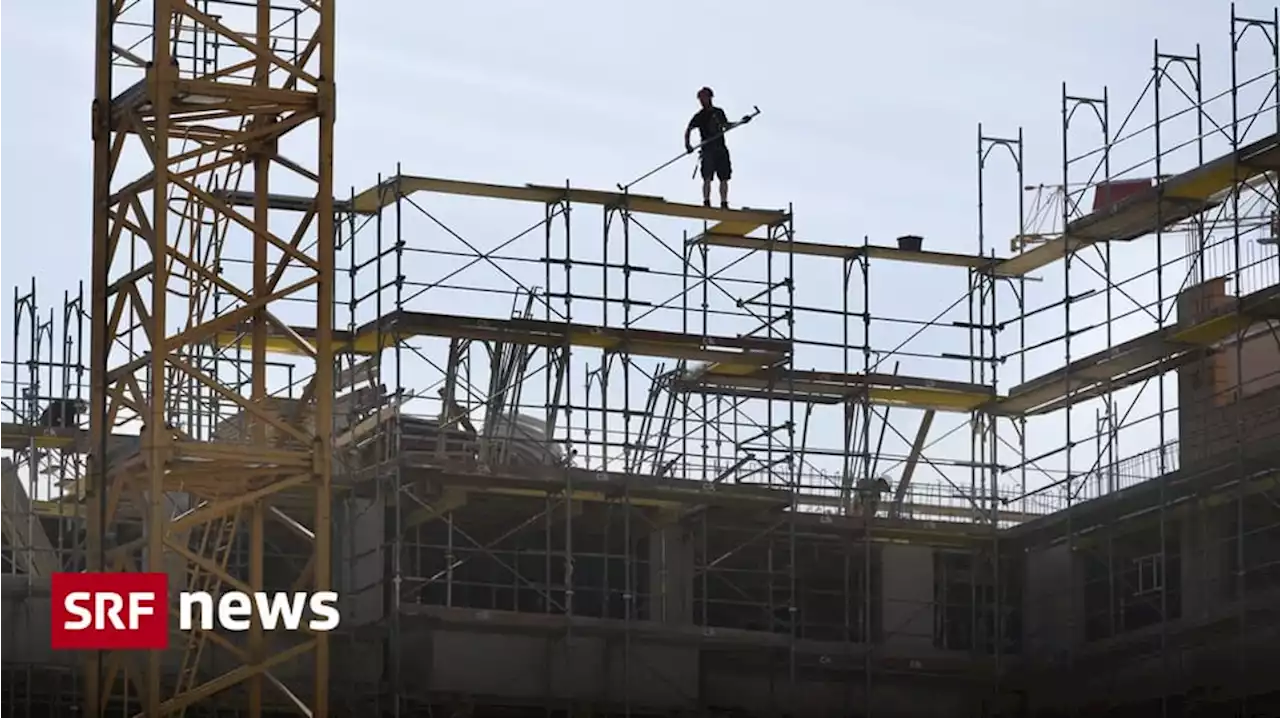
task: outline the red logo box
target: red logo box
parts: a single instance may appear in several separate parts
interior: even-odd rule
[[[145,650],[164,649],[168,647],[168,576],[163,573],[54,573],[51,577],[52,599],[51,645],[54,650]]]

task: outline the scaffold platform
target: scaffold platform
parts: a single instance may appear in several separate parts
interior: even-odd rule
[[[948,252],[908,250],[896,247],[877,245],[847,245],[798,241],[788,241],[783,239],[747,236],[747,232],[737,231],[737,227],[722,227],[717,225],[689,240],[690,244],[731,248],[753,251],[776,251],[798,255],[853,260],[863,258],[943,266],[951,266],[979,270],[994,270],[1005,260],[1001,258]]]
[[[1218,206],[1227,199],[1227,190],[1268,172],[1280,170],[1280,133],[1272,135],[1187,171],[1170,177],[1069,222],[1065,232],[1023,253],[993,265],[991,271],[1002,276],[1023,276],[1063,258],[1067,254],[1097,243],[1131,241],[1172,226]]]
[[[843,373],[806,370],[771,369],[751,374],[728,375],[711,367],[708,371],[677,380],[672,387],[683,392],[784,400],[794,400],[822,404],[834,404],[865,398],[873,404],[966,413],[991,402],[996,395],[994,388],[982,385],[897,375]]]
[[[529,184],[518,186],[398,174],[360,192],[349,199],[333,199],[334,211],[368,216],[376,214],[395,203],[397,197],[404,197],[417,193],[429,193],[545,204],[565,202],[595,205],[634,213],[697,220],[713,223],[707,231],[724,236],[747,235],[761,228],[781,225],[791,219],[788,211],[745,207],[729,209],[669,201],[661,196],[602,190]],[[268,208],[281,211],[308,212],[314,207],[314,198],[272,192],[267,199]],[[255,206],[255,193],[241,190],[218,191],[214,196],[233,206]]]
[[[532,184],[516,186],[398,174],[355,195],[350,204],[352,211],[361,214],[372,214],[393,204],[397,197],[421,192],[529,202],[544,204],[562,202],[589,204],[621,209],[636,213],[705,220],[720,223],[727,230],[739,231],[744,227],[772,226],[788,220],[790,214],[786,211],[748,208],[728,209],[672,202],[659,196],[569,187],[560,187]]]

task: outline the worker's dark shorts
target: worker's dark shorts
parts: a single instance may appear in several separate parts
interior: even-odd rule
[[[701,176],[706,181],[710,181],[716,177],[723,181],[730,180],[732,173],[731,157],[727,148],[713,149],[704,146],[701,157]]]

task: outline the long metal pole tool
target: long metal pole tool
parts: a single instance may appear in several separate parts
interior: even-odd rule
[[[633,186],[693,153],[693,151],[679,154],[629,183],[616,185],[620,191],[626,192]],[[693,150],[700,151],[707,144],[720,139],[733,130],[746,124],[753,118],[760,114],[758,106],[753,106],[753,111],[739,122],[733,123],[720,134],[704,140],[696,145]]]

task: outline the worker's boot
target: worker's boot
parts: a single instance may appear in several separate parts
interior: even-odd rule
[[[709,199],[704,199],[703,202],[703,206],[707,208],[711,208],[711,204]]]
[[[720,208],[726,210],[730,209],[729,203],[726,201],[722,201],[720,205]]]

